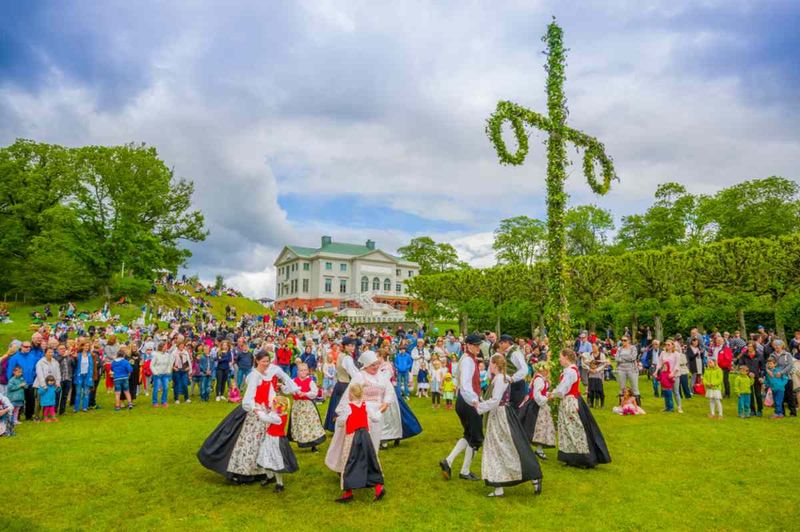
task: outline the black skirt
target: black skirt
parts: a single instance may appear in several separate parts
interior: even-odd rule
[[[292,450],[287,438],[285,437],[279,437],[279,446],[284,465],[284,469],[277,471],[273,471],[276,473],[293,473],[299,470],[299,466],[295,455]]]
[[[229,479],[233,479],[236,475],[232,474],[227,471],[230,456],[236,443],[247,413],[240,405],[224,418],[211,434],[207,437],[197,454],[197,458],[203,466]]]
[[[578,397],[578,412],[581,423],[585,432],[589,451],[588,454],[568,453],[559,450],[558,455],[559,461],[565,462],[567,465],[592,468],[599,464],[605,464],[611,462],[610,454],[602,434],[588,406],[582,397]]]
[[[329,402],[325,420],[324,427],[328,432],[335,432],[335,425],[336,409],[349,383],[337,381],[333,389]]]
[[[463,428],[463,437],[476,452],[483,444],[484,437],[482,417],[473,406],[467,404],[459,392],[455,409]]]
[[[371,487],[384,483],[382,472],[369,432],[365,429],[360,429],[353,433],[349,455],[342,474],[342,489],[347,490]]]
[[[525,398],[525,387],[526,385],[524,381],[516,381],[518,382],[511,383],[509,387],[510,398],[509,399],[510,404],[513,405],[516,410]]]
[[[521,479],[504,482],[495,482],[485,481],[486,485],[494,487],[504,487],[516,485],[529,481],[537,480],[541,480],[543,476],[538,460],[530,445],[530,439],[526,437],[521,423],[518,416],[517,409],[510,404],[504,407],[505,413],[509,428],[513,445],[519,457],[521,470]]]

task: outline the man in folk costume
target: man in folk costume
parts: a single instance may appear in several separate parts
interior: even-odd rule
[[[397,400],[391,383],[380,370],[382,362],[374,351],[364,351],[358,359],[363,369],[354,376],[344,393],[343,397],[348,397],[348,391],[350,387],[356,384],[363,388],[363,400],[370,412],[370,422],[369,433],[376,455],[379,451],[384,431],[384,425],[386,413],[389,409],[390,403]],[[343,453],[346,431],[344,419],[349,411],[349,403],[345,400],[341,400],[336,410],[336,429],[327,452],[325,462],[330,469],[336,472],[341,472],[341,457]],[[378,415],[373,415],[376,411]]]
[[[506,360],[507,373],[510,384],[510,402],[515,408],[519,408],[525,398],[525,381],[528,374],[528,366],[523,353],[521,349],[514,343],[514,338],[510,335],[504,334],[500,336],[498,348],[498,353],[503,354]]]
[[[337,382],[333,389],[328,408],[325,421],[324,428],[329,431],[333,432],[336,428],[335,424],[336,408],[345,390],[354,376],[358,373],[353,356],[356,350],[357,344],[357,339],[347,336],[342,339],[343,352],[339,356],[336,363],[336,374]]]
[[[456,404],[456,411],[463,428],[463,437],[459,439],[450,454],[439,463],[444,477],[449,480],[451,476],[451,466],[456,457],[464,451],[465,455],[459,478],[467,480],[481,480],[470,471],[471,462],[475,453],[482,445],[484,439],[482,417],[473,405],[480,400],[480,378],[477,357],[481,350],[482,336],[474,333],[467,336],[466,341],[467,351],[459,363],[458,371],[459,379],[459,386]]]

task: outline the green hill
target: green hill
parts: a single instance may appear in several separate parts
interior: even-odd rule
[[[27,304],[19,302],[1,303],[8,306],[12,323],[0,323],[0,349],[4,350],[12,339],[29,337],[35,327],[31,314],[37,310],[42,312],[45,303]],[[126,324],[140,316],[142,304],[146,302],[154,307],[163,306],[165,310],[180,307],[185,309],[189,306],[188,297],[175,293],[167,293],[161,287],[157,293],[119,306],[110,300],[111,315],[119,315],[122,322]],[[212,297],[207,295],[203,297],[212,304],[210,311],[220,322],[225,320],[225,306],[229,305],[236,308],[239,316],[243,314],[261,314],[273,312],[260,303],[245,297],[233,297],[225,295]],[[73,301],[79,311],[85,310],[91,312],[101,309],[107,299],[99,296],[81,301]],[[53,314],[57,316],[57,309],[61,303],[50,303]],[[86,321],[87,324],[101,324],[102,322]],[[190,293],[196,294],[193,290],[189,289]]]

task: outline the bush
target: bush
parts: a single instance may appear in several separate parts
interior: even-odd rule
[[[151,286],[151,282],[145,280],[132,277],[121,277],[116,276],[112,279],[110,288],[112,297],[117,300],[125,296],[129,300],[138,300],[143,298],[149,293]]]

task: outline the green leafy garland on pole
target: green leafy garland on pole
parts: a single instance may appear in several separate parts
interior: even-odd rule
[[[589,185],[595,193],[604,194],[608,192],[612,179],[616,178],[612,160],[605,152],[604,146],[596,139],[566,126],[567,109],[563,87],[565,79],[565,53],[562,30],[553,18],[543,39],[547,46],[547,90],[548,113],[547,117],[508,101],[499,101],[495,113],[487,120],[486,132],[495,147],[501,164],[522,165],[528,153],[528,137],[525,125],[548,133],[547,146],[548,261],[550,269],[548,277],[549,299],[545,312],[551,348],[551,365],[556,363],[558,353],[567,343],[570,333],[568,297],[569,279],[565,236],[564,219],[568,196],[564,190],[566,175],[565,169],[569,162],[566,153],[567,141],[584,149],[583,171]],[[502,125],[509,121],[517,143],[517,151],[510,154],[502,137]],[[602,180],[598,181],[595,171],[595,163],[601,167]]]

